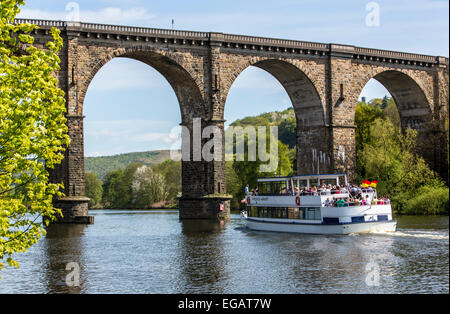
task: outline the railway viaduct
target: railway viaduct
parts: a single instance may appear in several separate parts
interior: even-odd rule
[[[173,88],[179,102],[182,125],[192,130],[192,120],[201,118],[202,127],[215,126],[224,132],[224,109],[228,93],[235,79],[249,66],[256,66],[270,73],[282,84],[290,98],[296,114],[297,124],[297,167],[299,174],[314,173],[346,172],[353,175],[355,166],[355,107],[362,90],[370,79],[376,79],[390,92],[397,104],[403,128],[413,128],[418,130],[421,154],[434,170],[448,176],[446,157],[446,138],[443,131],[449,103],[449,60],[445,57],[372,49],[340,44],[329,44],[206,32],[185,31],[61,21],[17,19],[15,23],[30,23],[40,26],[34,33],[36,46],[43,45],[50,39],[49,30],[53,27],[59,28],[65,45],[61,53],[61,70],[57,73],[60,86],[66,93],[67,121],[71,142],[62,164],[52,172],[52,180],[64,183],[66,198],[57,202],[67,222],[88,222],[84,172],[83,103],[90,83],[98,71],[113,58],[124,57],[138,60],[154,68],[164,76]],[[229,217],[230,205],[226,190],[224,157],[219,160],[182,161],[182,197],[180,201],[180,219],[220,219]]]

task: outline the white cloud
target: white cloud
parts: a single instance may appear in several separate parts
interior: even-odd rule
[[[132,138],[130,140],[134,142],[151,142],[170,143],[175,141],[177,140],[171,138],[169,133],[150,132],[145,134],[139,135]]]

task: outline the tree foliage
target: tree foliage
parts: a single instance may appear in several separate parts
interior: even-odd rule
[[[162,174],[154,172],[151,167],[146,166],[142,166],[136,170],[133,179],[131,187],[132,187],[133,202],[137,208],[146,208],[155,203],[167,200],[168,194],[164,177]]]
[[[123,178],[124,174],[122,169],[118,169],[111,172],[106,175],[103,184],[103,188],[102,203],[105,208],[121,208],[119,205],[123,203],[121,198],[124,196],[121,194]]]
[[[94,208],[98,207],[102,199],[103,190],[102,186],[102,182],[98,179],[97,175],[92,172],[87,172],[85,175],[85,188],[86,196],[90,198],[89,205],[90,208]]]
[[[102,199],[101,203],[102,208],[119,209],[133,208],[142,209],[150,207],[155,203],[162,202],[170,204],[160,204],[166,206],[176,206],[177,198],[181,193],[181,162],[176,162],[171,160],[167,160],[159,164],[148,166],[136,162],[129,165],[125,170],[117,169],[106,174],[104,178]]]
[[[50,184],[48,169],[51,169],[63,159],[62,153],[69,142],[65,116],[65,101],[64,92],[58,88],[58,82],[54,73],[60,69],[58,54],[63,44],[58,30],[53,28],[50,32],[54,39],[48,42],[45,49],[39,49],[34,46],[34,40],[30,33],[38,27],[28,24],[14,25],[14,18],[20,11],[19,6],[24,4],[24,1],[2,0],[0,4],[0,270],[4,265],[5,258],[9,265],[19,266],[12,258],[13,254],[25,251],[38,241],[44,232],[41,216],[52,220],[59,211],[52,206],[52,197],[63,197],[60,192],[61,184]]]
[[[370,127],[370,132],[371,136],[363,146],[363,150],[358,154],[364,167],[364,171],[367,179],[376,180],[380,183],[377,188],[379,194],[388,196],[392,199],[394,207],[398,212],[407,213],[434,213],[445,206],[445,199],[441,198],[434,199],[437,195],[442,195],[442,191],[445,189],[448,195],[448,188],[446,188],[439,177],[433,172],[422,158],[414,153],[416,145],[417,130],[408,129],[403,132],[397,129],[389,119],[377,118]],[[435,208],[428,208],[432,203]],[[448,211],[448,197],[447,199],[447,213]],[[421,205],[421,209],[417,208]]]

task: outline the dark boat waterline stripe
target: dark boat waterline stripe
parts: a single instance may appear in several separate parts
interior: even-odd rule
[[[373,221],[358,222],[338,223],[325,223],[327,224],[321,223],[309,223],[293,222],[289,222],[273,221],[259,220],[248,218],[246,218],[246,220],[254,222],[267,223],[279,224],[296,225],[304,225],[325,226],[331,226],[344,225],[361,224],[365,224],[372,223],[376,224],[383,223],[387,223],[398,222],[395,220]]]

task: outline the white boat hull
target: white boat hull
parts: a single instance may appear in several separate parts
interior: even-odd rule
[[[289,233],[318,234],[349,234],[360,233],[383,232],[395,232],[397,223],[395,220],[354,223],[336,224],[318,224],[292,223],[287,223],[273,222],[248,218],[244,218],[246,221],[247,227],[252,230]]]

